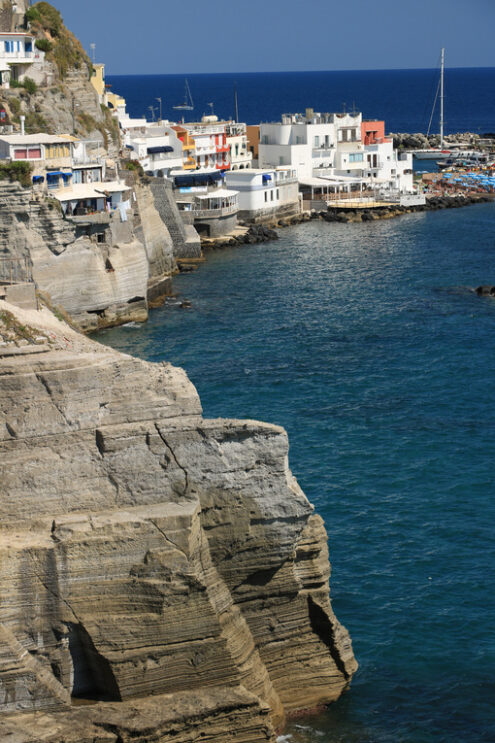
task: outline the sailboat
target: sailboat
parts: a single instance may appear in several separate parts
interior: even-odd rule
[[[176,110],[186,110],[190,111],[194,110],[194,105],[191,93],[187,79],[185,79],[185,87],[184,102],[181,104],[172,107]]]
[[[428,128],[427,135],[429,135],[431,124],[436,106],[437,100],[440,93],[440,147],[415,150],[413,152],[414,158],[421,160],[442,160],[448,158],[451,154],[450,150],[444,149],[444,80],[445,58],[445,48],[441,49],[441,68],[440,79],[435,98]]]

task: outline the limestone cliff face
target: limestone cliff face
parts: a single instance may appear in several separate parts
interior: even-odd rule
[[[288,469],[288,438],[282,428],[252,421],[204,420],[198,395],[183,371],[168,364],[150,364],[90,342],[44,312],[30,313],[0,302],[0,713],[0,736],[18,743],[37,741],[41,723],[45,743],[148,741],[236,741],[273,743],[287,713],[335,701],[347,686],[356,667],[349,637],[332,612],[328,590],[329,565],[325,529]],[[71,697],[101,701],[89,706],[71,706]],[[16,323],[22,330],[23,341],[16,340]]]
[[[0,183],[0,257],[27,259],[32,265],[32,275],[40,291],[49,295],[52,303],[65,309],[81,329],[89,330],[134,320],[145,321],[148,314],[148,299],[153,300],[170,292],[170,278],[175,266],[172,242],[167,229],[158,214],[148,185],[136,186],[137,205],[129,221],[121,224],[119,214],[101,216],[101,223],[88,227],[76,220],[64,220],[56,203],[33,198],[31,189],[26,189],[17,184]]]

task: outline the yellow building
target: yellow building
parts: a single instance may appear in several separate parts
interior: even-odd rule
[[[91,82],[97,93],[99,97],[100,103],[105,104],[107,98],[106,94],[105,73],[105,64],[93,64],[93,70],[91,78]]]
[[[171,128],[175,131],[178,138],[182,143],[183,156],[184,160],[183,165],[183,170],[189,170],[196,169],[197,165],[196,154],[196,146],[194,138],[191,135],[183,126],[172,126]]]

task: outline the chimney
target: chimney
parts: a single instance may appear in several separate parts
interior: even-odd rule
[[[21,131],[21,135],[24,135],[25,133],[25,116],[21,114],[20,119]]]

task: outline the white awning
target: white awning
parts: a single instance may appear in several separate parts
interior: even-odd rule
[[[130,189],[125,183],[113,182],[94,182],[96,183],[77,184],[73,184],[69,187],[65,188],[61,188],[50,192],[58,201],[68,201],[84,199],[92,199],[105,198],[106,194],[123,192]]]
[[[222,198],[234,197],[238,195],[239,192],[237,191],[225,189],[220,188],[220,189],[210,192],[206,194],[197,195],[196,198],[199,199]]]

